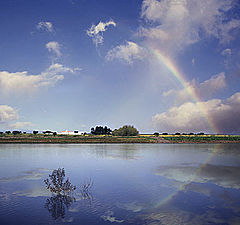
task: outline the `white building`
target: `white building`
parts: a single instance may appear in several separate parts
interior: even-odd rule
[[[65,130],[60,132],[59,132],[56,134],[63,135],[83,135],[84,132],[81,132],[77,130],[71,131]]]

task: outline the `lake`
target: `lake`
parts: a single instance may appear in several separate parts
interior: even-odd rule
[[[240,144],[95,144],[64,144],[60,145],[54,144],[50,145],[40,144],[1,144],[0,149],[0,225],[73,224],[89,224],[93,225],[98,224],[144,224],[155,225],[159,224],[170,225],[231,224],[235,225],[240,224]],[[66,174],[66,178],[69,178],[71,183],[76,185],[76,190],[67,198],[62,198],[51,193],[46,187],[44,181],[53,170],[64,167]],[[84,184],[92,184],[84,194],[82,188]]]

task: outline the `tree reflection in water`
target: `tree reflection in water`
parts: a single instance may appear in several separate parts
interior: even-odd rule
[[[45,206],[51,214],[54,219],[63,218],[65,217],[66,208],[68,209],[72,203],[76,201],[75,197],[72,195],[75,193],[73,193],[76,188],[76,186],[72,185],[68,177],[65,182],[65,172],[64,168],[58,168],[57,170],[53,170],[52,174],[49,175],[49,179],[43,180],[46,185],[47,189],[49,189],[53,195],[51,197],[46,200]]]
[[[80,189],[80,194],[82,199],[85,200],[89,200],[90,204],[93,199],[93,197],[90,191],[90,189],[91,189],[93,185],[93,181],[90,179],[88,182],[83,184]]]
[[[65,218],[66,208],[68,209],[71,205],[72,203],[76,201],[76,200],[74,197],[66,195],[56,195],[47,199],[45,204],[45,208],[47,208],[49,212],[50,212],[52,216],[55,220],[59,218]]]
[[[49,189],[52,194],[52,197],[48,198],[46,201],[45,206],[51,214],[54,219],[63,218],[65,217],[66,210],[70,207],[72,203],[76,202],[76,198],[74,196],[74,191],[76,190],[76,186],[72,185],[68,177],[65,182],[65,172],[64,168],[60,168],[56,170],[53,170],[52,174],[49,175],[49,179],[44,180],[45,185],[46,183],[46,188]],[[80,193],[81,199],[85,200],[89,200],[91,201],[93,199],[90,190],[94,183],[90,180],[89,182],[83,184],[80,189]]]

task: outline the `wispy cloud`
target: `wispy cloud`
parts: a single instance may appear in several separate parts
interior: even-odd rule
[[[50,41],[52,42],[48,42],[46,45],[46,49],[47,48],[49,52],[51,52],[55,53],[57,57],[60,57],[62,54],[60,50],[60,46],[61,47],[59,43],[54,41]]]
[[[28,171],[25,172],[20,175],[17,176],[7,177],[0,178],[0,182],[13,182],[25,180],[37,180],[41,179],[45,176],[47,175],[45,174],[51,170],[43,168],[39,168],[37,169],[36,169]]]
[[[38,23],[36,27],[38,30],[41,30],[49,32],[53,32],[54,31],[53,26],[51,22],[46,22],[42,21]]]
[[[47,197],[51,196],[51,192],[50,192],[44,187],[34,187],[36,188],[26,190],[18,191],[13,192],[14,195],[28,197],[33,197],[31,198],[38,197]]]
[[[129,41],[124,45],[120,45],[112,49],[108,52],[106,56],[106,60],[110,61],[111,60],[118,59],[125,62],[129,64],[132,64],[134,60],[141,60],[145,57],[146,53],[144,49],[134,42]]]
[[[229,98],[225,100],[218,99],[214,99],[207,101],[193,103],[191,102],[187,102],[183,104],[178,107],[174,107],[170,108],[167,112],[160,113],[153,116],[152,120],[154,127],[161,131],[165,131],[173,133],[178,132],[198,132],[200,131],[211,132],[211,128],[208,123],[206,116],[211,119],[220,132],[225,133],[240,133],[239,123],[240,125],[240,120],[238,115],[240,114],[240,92],[237,92]],[[206,110],[206,114],[204,113],[202,109]]]
[[[227,188],[231,188],[240,189],[240,185],[239,184],[240,180],[238,176],[235,175],[238,174],[239,168],[235,166],[228,166],[216,165],[206,164],[199,169],[199,165],[197,165],[198,167],[190,165],[180,166],[177,165],[173,166],[161,166],[155,174],[163,176],[169,179],[173,179],[173,180],[185,183],[197,182],[198,183],[205,183],[210,182],[222,187]],[[196,174],[196,170],[198,171]]]
[[[25,129],[29,127],[32,127],[34,124],[30,122],[21,122],[19,121],[12,124],[10,124],[7,126],[11,129],[20,129],[24,128]]]
[[[97,25],[92,25],[87,31],[87,35],[92,38],[93,41],[97,48],[97,46],[103,44],[104,40],[103,35],[103,31],[104,33],[111,24],[112,26],[116,27],[116,23],[112,20],[109,21],[105,23],[100,21]]]

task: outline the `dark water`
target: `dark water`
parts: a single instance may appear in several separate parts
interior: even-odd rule
[[[193,225],[206,224],[231,224],[235,225],[240,224],[240,145],[236,144],[220,145],[210,145],[204,144],[200,145],[186,144],[178,145],[162,144],[119,144],[105,145],[101,144],[83,145],[12,145],[0,145],[0,225],[8,225],[68,224],[76,225],[83,224],[147,224],[151,225],[160,224],[178,225],[185,224]],[[74,195],[75,200],[69,199],[60,199],[49,192],[45,187],[43,180],[55,169],[60,168],[66,169],[66,175],[77,188]],[[81,195],[80,185],[93,181],[93,185],[87,196]]]

